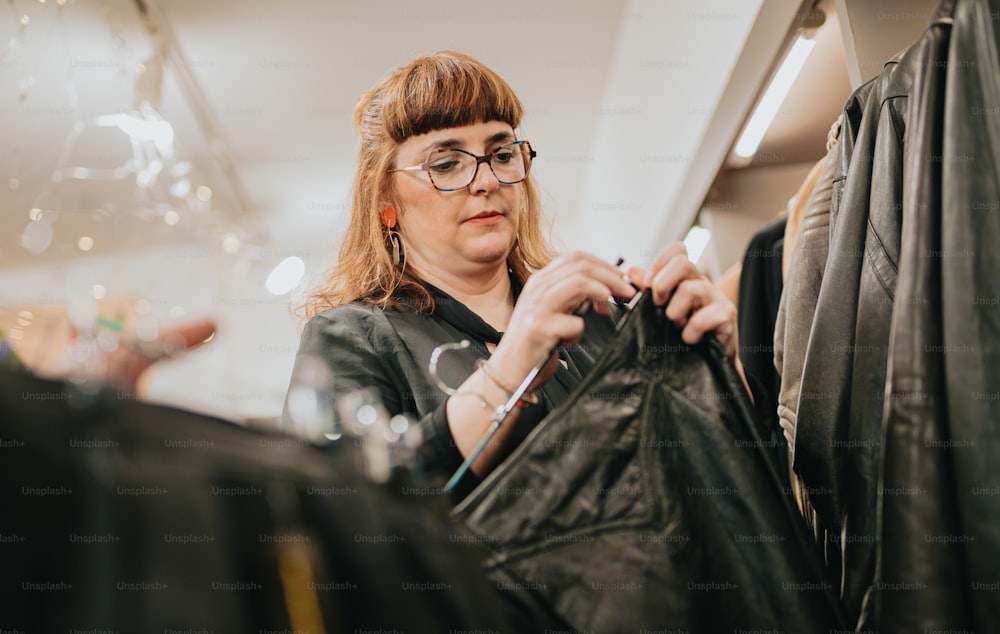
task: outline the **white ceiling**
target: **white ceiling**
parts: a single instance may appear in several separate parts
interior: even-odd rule
[[[577,248],[645,264],[665,241],[681,237],[691,223],[799,7],[799,0],[605,0],[512,0],[501,4],[384,0],[350,3],[321,0],[156,0],[151,12],[168,30],[204,100],[204,113],[226,146],[250,202],[245,207],[218,161],[190,98],[185,100],[176,69],[166,66],[159,109],[175,128],[178,156],[195,164],[191,180],[216,192],[209,204],[161,196],[179,211],[177,225],[163,223],[164,208],[135,198],[133,183],[51,182],[51,176],[74,120],[122,111],[134,101],[136,64],[149,59],[154,47],[131,0],[76,0],[59,9],[54,0],[12,0],[0,15],[0,43],[15,42],[0,54],[0,268],[0,304],[61,299],[66,294],[65,272],[92,260],[128,262],[124,254],[165,248],[167,265],[117,265],[122,287],[141,294],[151,280],[172,278],[170,304],[219,314],[237,324],[228,331],[272,347],[264,357],[241,351],[212,361],[232,380],[267,385],[264,410],[270,412],[284,385],[295,342],[285,309],[289,298],[259,295],[268,269],[288,254],[305,260],[308,280],[315,280],[332,262],[344,223],[357,146],[350,119],[355,99],[393,69],[417,55],[448,48],[469,52],[497,70],[520,94],[527,112],[521,133],[540,151],[535,169],[559,249]],[[103,129],[75,144],[70,164],[108,167],[129,153],[115,129]],[[20,245],[33,206],[54,220],[52,245],[35,255]],[[238,236],[244,248],[235,254],[222,252],[222,240],[228,233]],[[796,142],[777,123],[772,134],[790,149]],[[186,256],[189,244],[213,254],[207,260]],[[81,235],[93,237],[95,247],[86,254],[78,249]],[[67,86],[80,95],[78,109],[71,108]],[[19,17],[31,18],[18,37]]]
[[[493,5],[462,5],[435,0],[415,4],[392,0],[348,4],[319,1],[171,0],[150,5],[169,27],[246,186],[253,211],[257,211],[266,238],[275,252],[296,252],[314,268],[328,263],[341,226],[357,146],[349,118],[356,97],[400,64],[416,55],[449,48],[470,52],[498,70],[520,93],[528,111],[522,132],[541,152],[536,168],[560,247],[635,256],[636,229],[641,229],[641,251],[685,231],[696,208],[672,209],[672,194],[684,182],[760,6],[759,1],[723,0],[696,6],[686,1],[622,0],[584,3],[568,0],[506,2],[498,13]],[[0,251],[3,266],[37,263],[19,248],[20,234],[40,191],[57,189],[63,200],[55,241],[44,257],[77,257],[76,240],[94,218],[74,218],[73,210],[103,206],[116,195],[104,184],[80,193],[45,183],[74,118],[65,91],[67,76],[79,94],[81,119],[130,106],[136,64],[148,58],[153,45],[143,31],[132,0],[77,0],[62,8],[62,25],[54,2],[13,1],[0,29],[0,39],[13,35],[17,15],[30,16],[14,56],[9,49],[0,66],[0,135],[15,142],[0,148],[0,168],[22,180],[19,189],[3,191],[7,209]],[[179,150],[194,162],[212,155],[175,83],[176,74],[168,65],[159,109],[176,127]],[[115,235],[155,234],[170,243],[190,239],[183,226],[202,222],[197,216],[170,229],[135,222]],[[227,215],[234,202],[216,198],[217,222],[248,223],[245,215]],[[201,169],[220,197],[228,190],[211,161]],[[97,240],[94,253],[121,249],[122,240]],[[90,142],[107,154],[111,130]],[[17,102],[18,84],[34,81],[23,102]],[[77,154],[88,155],[82,138]]]

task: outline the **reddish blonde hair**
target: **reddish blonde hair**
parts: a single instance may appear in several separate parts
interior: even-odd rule
[[[523,116],[523,106],[511,87],[496,73],[472,57],[449,50],[413,59],[359,98],[354,111],[354,123],[360,135],[361,149],[352,194],[350,222],[336,264],[306,298],[298,312],[309,318],[329,308],[358,300],[381,306],[409,305],[419,312],[430,313],[434,307],[433,300],[421,281],[393,260],[388,230],[380,222],[380,204],[396,200],[392,187],[391,172],[399,145],[410,137],[436,130],[492,121],[505,122],[516,130]],[[522,284],[533,271],[546,265],[555,256],[543,236],[541,206],[536,187],[530,178],[515,186],[523,188],[523,208],[515,243],[507,259],[508,265]]]

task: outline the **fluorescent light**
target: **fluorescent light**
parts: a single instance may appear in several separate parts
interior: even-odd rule
[[[746,126],[734,149],[734,153],[741,158],[748,158],[754,155],[786,96],[814,46],[815,40],[811,38],[800,37],[792,47]]]
[[[688,254],[689,259],[693,262],[697,263],[705,250],[711,237],[711,233],[708,229],[698,226],[694,226],[689,231],[683,242]]]

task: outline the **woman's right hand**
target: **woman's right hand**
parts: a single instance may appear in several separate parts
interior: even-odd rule
[[[584,329],[584,320],[578,315],[588,309],[604,315],[609,313],[609,299],[613,296],[626,299],[632,297],[637,290],[624,280],[622,271],[613,265],[592,255],[576,252],[559,257],[530,277],[522,289],[503,337],[491,358],[490,364],[497,372],[516,381],[548,356],[550,361],[533,385],[532,389],[548,380],[558,367],[555,352],[558,347],[573,345],[580,340]]]
[[[584,332],[584,319],[578,315],[588,309],[606,315],[609,311],[609,297],[631,298],[637,290],[624,280],[622,272],[616,267],[593,256],[581,253],[572,253],[558,258],[531,276],[520,293],[502,338],[488,361],[489,373],[483,368],[474,373],[459,389],[459,393],[479,394],[480,400],[449,397],[446,414],[456,446],[462,455],[468,457],[478,443],[490,422],[492,409],[514,390],[535,366],[547,359],[547,363],[529,387],[529,391],[537,388],[553,376],[559,366],[558,347],[576,344]],[[519,410],[515,408],[471,468],[481,476],[490,469],[514,426]],[[497,378],[506,384],[506,388],[497,382]]]

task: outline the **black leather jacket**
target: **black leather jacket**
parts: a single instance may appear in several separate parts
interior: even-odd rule
[[[759,427],[736,370],[720,345],[710,337],[695,347],[684,346],[678,329],[668,322],[647,293],[628,317],[593,370],[570,397],[454,510],[490,553],[486,563],[497,586],[529,603],[532,598],[552,608],[575,632],[628,633],[664,630],[695,633],[750,632],[826,633],[847,631],[835,587],[826,577],[813,542],[799,516],[775,454],[770,430]]]
[[[802,382],[796,446],[796,465],[841,572],[843,600],[861,627],[880,627],[883,633],[988,627],[998,622],[998,602],[971,586],[1000,571],[997,497],[973,497],[972,487],[999,482],[991,463],[998,447],[996,401],[975,400],[970,392],[997,393],[999,323],[994,308],[975,303],[977,297],[999,296],[1000,251],[985,245],[1000,236],[999,213],[975,213],[998,203],[997,153],[1000,149],[996,26],[999,0],[944,0],[921,38],[848,100],[832,207],[830,254],[817,305]],[[954,441],[977,443],[960,452]]]
[[[904,132],[912,67],[892,60],[880,76],[863,86],[847,101],[839,166],[834,179],[829,252],[804,364],[798,411],[795,466],[826,536],[831,568],[840,568],[843,599],[852,618],[860,614],[862,601],[874,577],[876,546],[876,502],[884,383],[892,305],[900,242],[902,137]]]
[[[884,438],[877,620],[883,634],[923,631],[997,632],[1000,622],[1000,428],[1000,234],[1000,0],[957,0],[942,4],[937,19],[918,49],[924,65],[914,82],[912,94],[920,96],[907,127],[902,247],[893,317]]]

